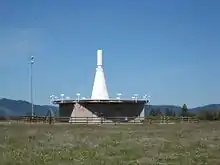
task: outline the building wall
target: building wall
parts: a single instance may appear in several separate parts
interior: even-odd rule
[[[64,104],[59,104],[59,109],[60,121],[67,122],[69,121],[69,117],[70,117],[74,107],[74,104],[72,103],[62,103]]]
[[[123,121],[127,119],[128,120],[132,120],[138,117],[142,111],[144,107],[144,105],[143,103],[127,102],[118,103],[114,102],[116,103],[84,103],[83,107],[84,106],[88,109],[94,113],[98,116],[101,116],[107,119],[109,119],[115,121]]]
[[[90,114],[88,117],[92,116],[91,115],[88,111],[93,112],[91,113],[96,115],[94,116],[101,117],[102,117],[108,120],[119,121],[121,121],[132,120],[138,117],[142,111],[144,107],[144,103],[127,102],[117,103],[110,103],[103,102],[105,103],[99,103],[85,102],[79,104],[83,107],[82,108],[77,110],[81,112],[77,112],[77,114],[80,114],[82,118],[84,115],[84,118],[86,114]],[[70,117],[73,111],[74,107],[74,103],[66,103],[64,104],[60,104],[60,117]],[[79,115],[75,117],[80,117]],[[84,111],[81,110],[84,109]]]

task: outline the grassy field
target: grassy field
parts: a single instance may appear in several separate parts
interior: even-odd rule
[[[97,165],[101,164],[112,165],[122,164],[129,165],[142,164],[151,165],[161,164],[180,165],[201,165],[199,164],[215,165],[220,164],[220,122],[202,122],[194,124],[168,124],[161,125],[157,124],[129,125],[103,125],[99,126],[93,125],[51,125],[35,124],[37,125],[23,124],[0,124],[0,164],[7,165],[59,165],[82,165],[80,164]]]

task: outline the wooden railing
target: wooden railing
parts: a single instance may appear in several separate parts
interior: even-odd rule
[[[111,123],[115,124],[126,123],[135,123],[133,124],[140,123],[146,123],[150,124],[157,123],[163,124],[176,123],[193,123],[198,122],[198,119],[191,117],[170,117],[166,116],[156,117],[144,117],[146,118],[140,117],[110,117],[106,118],[100,117],[71,117],[73,118],[67,117],[57,117],[37,116],[33,116],[35,117],[29,116],[20,116],[4,117],[0,116],[0,122],[3,121],[13,121],[27,123],[47,123],[51,124],[58,123],[63,123],[82,124],[101,123]]]

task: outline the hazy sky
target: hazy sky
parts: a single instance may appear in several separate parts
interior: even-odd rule
[[[220,103],[220,73],[220,0],[204,0],[135,0],[77,0],[37,0],[33,1],[27,0],[0,0],[0,97],[29,100],[30,96],[29,87],[29,68],[28,59],[31,55],[35,56],[34,73],[34,101],[38,104],[48,104],[50,94],[60,95],[61,93],[74,98],[76,93],[80,92],[82,96],[91,96],[96,64],[96,50],[100,48],[104,50],[104,66],[107,84],[110,96],[115,97],[117,92],[121,92],[127,98],[131,98],[132,94],[137,93],[141,95],[148,94],[152,96],[151,104],[168,104],[181,105],[185,102],[190,107],[200,106],[211,103]]]

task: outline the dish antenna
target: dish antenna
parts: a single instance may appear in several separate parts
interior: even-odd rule
[[[136,102],[137,102],[139,94],[135,94],[133,95]]]
[[[148,95],[145,94],[143,97],[144,100],[146,100]]]
[[[77,97],[78,103],[80,99],[80,93],[77,93],[76,95]]]
[[[151,96],[150,96],[146,94],[143,96],[144,101],[145,99],[148,104],[150,101]]]
[[[58,97],[56,96],[54,96],[54,101],[58,100]]]
[[[134,94],[134,97],[138,97],[140,95],[138,94]]]
[[[64,94],[59,95],[61,96],[61,100],[63,103],[64,99]]]
[[[116,99],[120,100],[122,93],[117,93],[117,95]]]
[[[50,97],[50,103],[53,104],[53,102],[55,97],[56,96],[52,95]]]

